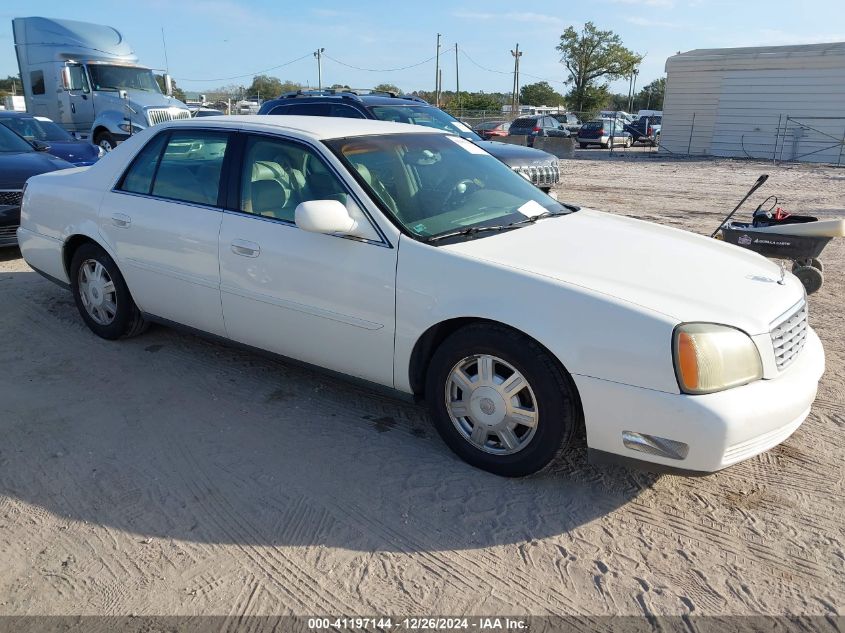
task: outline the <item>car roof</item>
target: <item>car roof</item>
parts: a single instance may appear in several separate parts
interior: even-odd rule
[[[0,117],[9,118],[36,118],[33,115],[27,112],[12,111],[4,110],[0,110]]]
[[[232,116],[206,117],[199,119],[184,119],[163,123],[156,126],[173,128],[214,127],[251,131],[284,132],[316,140],[322,140],[355,136],[407,133],[421,134],[430,133],[446,134],[445,131],[423,126],[366,119],[359,119],[332,117],[286,115],[234,115]]]

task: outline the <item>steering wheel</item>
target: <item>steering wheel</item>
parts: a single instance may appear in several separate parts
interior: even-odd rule
[[[483,188],[475,180],[469,179],[462,179],[455,184],[447,193],[443,204],[446,209],[454,209],[459,205],[464,197]]]

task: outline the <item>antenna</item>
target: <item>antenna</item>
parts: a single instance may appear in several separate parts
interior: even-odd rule
[[[165,36],[164,28],[162,25],[161,30],[162,38],[165,60],[165,65],[166,73],[169,74],[169,65],[167,51]]]

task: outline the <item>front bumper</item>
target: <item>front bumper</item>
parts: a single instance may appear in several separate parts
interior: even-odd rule
[[[633,460],[657,465],[656,470],[674,469],[702,473],[714,472],[768,450],[787,439],[804,421],[816,396],[818,382],[824,371],[824,350],[818,337],[812,329],[808,329],[807,341],[800,355],[782,375],[772,380],[759,380],[750,384],[716,393],[696,396],[655,391],[578,375],[573,376],[579,390],[585,414],[588,448],[601,454],[618,456],[622,462]],[[623,444],[623,434],[626,430],[688,444],[689,449],[685,459],[674,459],[630,449]]]
[[[4,205],[0,204],[0,247],[13,246],[17,244],[16,231],[20,221],[20,207],[17,205]]]

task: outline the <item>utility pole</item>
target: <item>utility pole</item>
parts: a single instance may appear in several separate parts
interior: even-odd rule
[[[459,115],[462,115],[461,104],[461,100],[459,78],[458,48],[458,44],[456,42],[455,47],[455,58],[456,66],[455,70],[456,74],[456,88],[457,104]]]
[[[318,91],[322,91],[322,69],[321,60],[322,54],[325,50],[325,48],[320,48],[312,54],[317,59],[318,71]]]
[[[632,86],[631,97],[629,107],[629,111],[633,109],[633,103],[635,98],[636,84],[639,71],[636,68],[633,72],[633,81]]]
[[[438,107],[440,106],[440,79],[441,75],[439,67],[440,43],[441,38],[441,34],[437,32],[436,57],[435,89],[435,106]]]
[[[517,117],[519,116],[519,64],[522,54],[519,50],[519,44],[517,43],[514,50],[510,51],[515,60],[514,65],[513,93],[512,106],[512,116]]]

